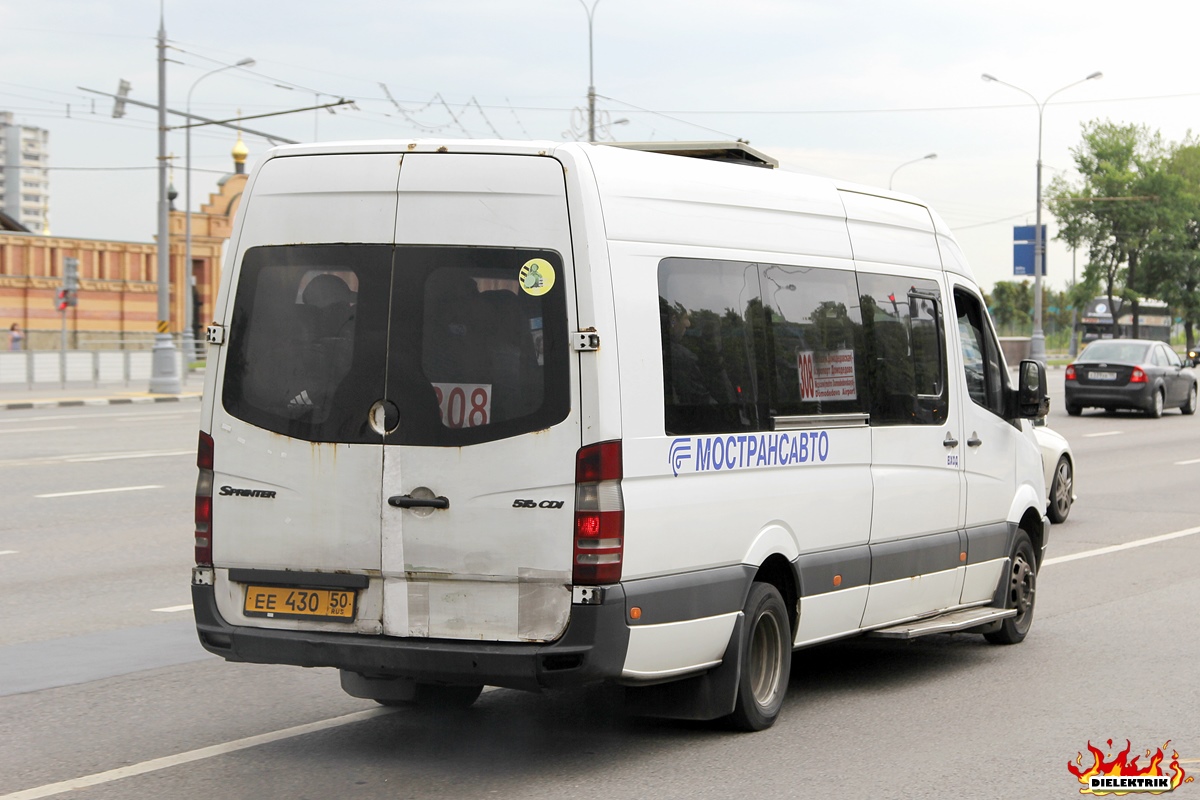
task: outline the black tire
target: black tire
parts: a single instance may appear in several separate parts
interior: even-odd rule
[[[1189,390],[1188,397],[1184,404],[1180,408],[1182,415],[1194,415],[1197,409],[1198,399],[1198,393],[1197,384],[1193,383]]]
[[[735,708],[727,720],[735,729],[746,731],[759,731],[770,727],[777,719],[786,695],[790,673],[792,649],[791,626],[786,606],[778,590],[771,584],[756,582],[751,587],[744,609],[746,631]]]
[[[1073,500],[1073,468],[1069,459],[1064,455],[1059,460],[1056,466],[1049,494],[1048,516],[1054,524],[1061,524],[1068,518]]]
[[[1155,390],[1150,406],[1146,410],[1147,416],[1157,419],[1162,417],[1164,405],[1164,394],[1162,388]]]
[[[415,694],[412,700],[405,701],[375,698],[375,702],[385,706],[416,708],[429,711],[452,711],[465,709],[471,706],[483,691],[483,685],[450,685],[418,683],[415,688]]]
[[[1004,619],[999,630],[983,634],[990,643],[1007,645],[1019,643],[1024,640],[1032,624],[1036,591],[1036,559],[1030,538],[1025,531],[1019,529],[1014,544],[1008,572],[1005,576],[1005,608],[1015,608],[1019,610],[1015,616]]]
[[[1082,413],[1082,407],[1078,405],[1066,404],[1065,408],[1068,415],[1071,416],[1080,416]]]

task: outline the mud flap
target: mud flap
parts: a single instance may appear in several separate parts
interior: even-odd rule
[[[735,622],[733,631],[720,665],[701,675],[676,681],[649,686],[625,687],[625,707],[628,714],[639,716],[704,721],[725,717],[734,711],[744,649],[745,615],[739,612]]]

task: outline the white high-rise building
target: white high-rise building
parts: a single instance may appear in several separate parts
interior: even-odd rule
[[[11,112],[0,111],[0,205],[0,209],[34,233],[49,233],[48,130],[15,123]]]

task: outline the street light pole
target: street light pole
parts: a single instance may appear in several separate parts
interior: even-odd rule
[[[1034,325],[1031,340],[1030,358],[1044,363],[1046,359],[1045,342],[1042,319],[1043,313],[1042,284],[1042,274],[1044,267],[1044,243],[1042,235],[1042,149],[1044,108],[1055,95],[1087,81],[1103,77],[1102,72],[1096,71],[1081,79],[1052,92],[1040,103],[1034,95],[1022,88],[998,79],[986,72],[980,77],[986,82],[995,82],[1016,90],[1028,96],[1038,109],[1038,142],[1036,180],[1036,201],[1034,249]]]
[[[191,103],[192,93],[200,81],[212,75],[230,69],[255,66],[256,61],[251,58],[245,58],[233,64],[220,67],[203,74],[192,83],[187,95],[186,109],[188,125],[185,129],[185,257],[184,261],[185,303],[185,326],[183,338],[185,357],[190,362],[195,359],[194,314],[194,290],[192,274],[191,235],[191,200],[192,196],[191,177]]]
[[[579,0],[583,6],[588,17],[589,61],[588,113],[588,142],[596,142],[595,119],[595,104],[596,96],[594,83],[593,60],[593,25],[594,11],[600,0],[594,0],[590,9],[583,0]]]
[[[170,317],[169,298],[169,226],[167,188],[166,59],[165,19],[160,5],[160,26],[157,37],[158,61],[158,153],[157,260],[157,327],[152,351],[151,374],[149,389],[150,393],[178,394],[182,391],[177,352],[167,326]]]
[[[901,164],[893,170],[889,179],[889,190],[893,189],[893,180],[896,173],[903,167],[926,160],[932,160],[937,158],[937,153],[930,153],[922,157]]]

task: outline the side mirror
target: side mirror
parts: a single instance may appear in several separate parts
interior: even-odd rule
[[[1018,418],[1035,419],[1044,418],[1049,410],[1049,398],[1047,392],[1047,379],[1044,365],[1034,360],[1023,360],[1020,364],[1018,375],[1018,387],[1015,393],[1016,412],[1014,416]]]

